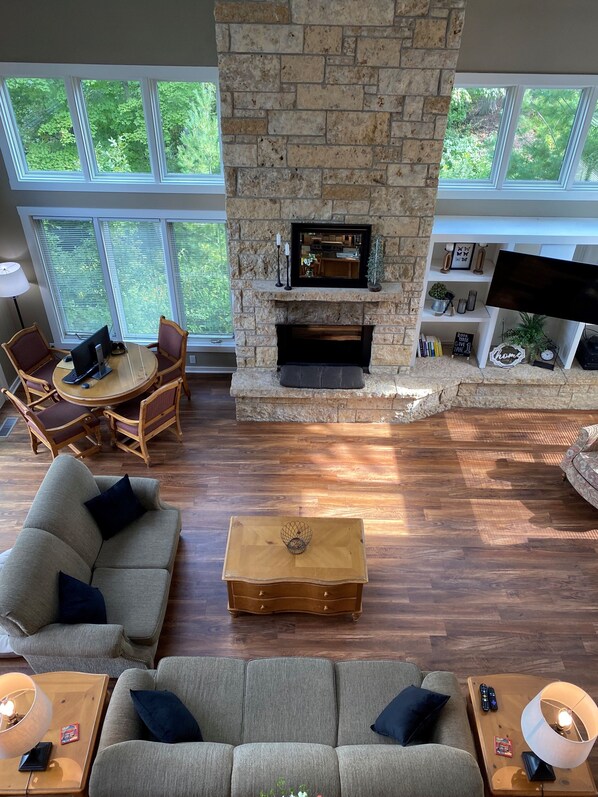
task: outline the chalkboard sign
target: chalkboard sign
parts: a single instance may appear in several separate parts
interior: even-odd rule
[[[469,358],[471,357],[474,334],[472,333],[457,332],[455,336],[451,357],[462,356]]]

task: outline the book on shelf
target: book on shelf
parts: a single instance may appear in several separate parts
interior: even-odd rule
[[[419,344],[417,350],[417,356],[422,357],[441,357],[443,353],[442,348],[442,344],[439,338],[434,335],[426,335],[421,333],[419,337]]]

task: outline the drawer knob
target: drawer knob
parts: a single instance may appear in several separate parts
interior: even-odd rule
[[[259,597],[263,597],[265,593],[263,592],[265,591],[260,590],[258,595]]]
[[[265,605],[262,604],[260,607],[260,610],[265,610],[266,606],[265,608]]]
[[[328,597],[329,595],[329,594],[326,590],[323,595],[324,597]]]
[[[328,610],[328,606],[326,605],[324,605],[323,610],[326,611]]]

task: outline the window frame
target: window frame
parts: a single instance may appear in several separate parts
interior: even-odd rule
[[[443,178],[439,180],[438,199],[502,199],[597,200],[598,183],[575,182],[575,177],[595,109],[598,102],[598,75],[559,75],[492,73],[458,73],[455,77],[455,88],[506,88],[506,93],[492,166],[490,180],[470,180]],[[525,89],[569,89],[582,91],[580,99],[557,181],[513,181],[506,178]]]
[[[8,173],[12,189],[71,191],[168,193],[190,193],[225,194],[222,153],[222,135],[218,136],[222,170],[219,175],[176,175],[167,173],[156,84],[160,82],[174,82],[213,83],[216,87],[216,107],[219,131],[221,129],[220,94],[217,67],[120,66],[79,64],[75,65],[0,62],[0,147]],[[19,130],[4,79],[13,77],[18,78],[64,79],[68,104],[81,165],[82,172],[29,172]],[[87,116],[81,81],[86,79],[140,81],[151,172],[147,174],[135,173],[104,173],[97,170],[95,151]]]
[[[122,340],[122,334],[117,306],[118,298],[113,287],[101,230],[104,221],[144,221],[160,223],[164,252],[169,295],[176,322],[181,319],[181,304],[180,286],[176,285],[172,239],[168,225],[175,222],[218,223],[227,224],[224,211],[214,210],[188,211],[125,209],[44,207],[19,206],[17,210],[19,214],[31,256],[42,299],[55,345],[70,347],[81,341],[74,335],[64,334],[61,320],[50,285],[39,241],[36,224],[39,219],[58,219],[91,221],[95,232],[101,268],[108,294],[108,304],[115,336]],[[227,335],[190,335],[188,348],[191,352],[214,351],[235,351],[234,332]],[[127,336],[127,340],[146,345],[147,339]],[[228,293],[231,304],[231,319],[233,314],[232,290]],[[156,319],[156,336],[158,327],[158,319]]]

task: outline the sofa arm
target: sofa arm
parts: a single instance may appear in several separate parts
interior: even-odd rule
[[[165,506],[161,503],[159,495],[160,485],[159,480],[145,477],[130,477],[131,486],[134,493],[146,510],[158,510]],[[97,485],[102,493],[111,487],[123,477],[118,476],[94,476]]]
[[[467,705],[456,676],[452,672],[440,671],[427,673],[420,685],[424,688],[450,696],[449,700],[441,710],[430,741],[434,743],[460,749],[471,754],[475,758],[475,746],[467,714]]]
[[[130,644],[124,635],[122,626],[114,624],[80,624],[70,625],[56,623],[45,626],[31,636],[10,636],[11,644],[16,653],[25,657],[32,656],[96,658],[117,658],[130,648]]]
[[[155,686],[156,670],[129,669],[122,673],[119,677],[113,692],[103,726],[99,744],[98,752],[112,745],[127,741],[144,738],[143,724],[134,707],[130,694],[130,689],[155,690]]]
[[[583,451],[598,451],[598,424],[581,428],[576,439],[567,451],[560,465],[563,470],[566,470],[576,456]]]

